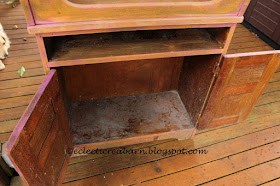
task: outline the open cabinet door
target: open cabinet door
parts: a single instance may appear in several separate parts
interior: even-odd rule
[[[254,107],[266,86],[277,69],[280,61],[280,51],[273,51],[255,52],[224,55],[216,74],[219,74],[217,78],[207,105],[203,114],[199,121],[198,129],[203,129],[221,126],[222,125],[230,124],[245,120],[248,116]]]
[[[48,74],[18,123],[10,137],[6,145],[5,151],[15,167],[15,168],[27,185],[56,185],[62,183],[62,176],[68,164],[70,156],[71,155],[66,153],[68,148],[73,148],[69,125],[65,109],[62,91],[59,82],[57,71],[52,69]]]

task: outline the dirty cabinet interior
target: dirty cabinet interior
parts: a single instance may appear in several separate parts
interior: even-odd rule
[[[172,138],[181,140],[192,138],[197,129],[203,129],[230,124],[246,119],[279,64],[279,51],[226,55],[236,24],[242,22],[244,12],[249,3],[249,0],[203,0],[129,1],[121,0],[105,2],[101,1],[61,0],[42,1],[34,0],[21,0],[24,9],[30,34],[35,34],[46,75],[45,79],[17,125],[6,146],[6,151],[18,172],[26,183],[32,185],[50,185],[61,184],[70,156],[67,149],[96,148],[109,148]]]

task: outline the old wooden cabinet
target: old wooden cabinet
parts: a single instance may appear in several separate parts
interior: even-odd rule
[[[194,135],[196,130],[229,124],[244,120],[253,108],[264,88],[279,64],[280,52],[275,51],[241,54],[225,55],[237,23],[242,22],[244,12],[249,1],[245,0],[213,0],[133,1],[117,0],[102,5],[102,1],[58,0],[47,1],[29,0],[22,0],[30,33],[36,34],[39,49],[46,73],[46,77],[12,134],[6,146],[6,151],[18,172],[26,183],[32,185],[55,185],[61,183],[70,158],[69,149],[79,149],[84,147],[88,149],[116,147],[170,138],[189,139]]]

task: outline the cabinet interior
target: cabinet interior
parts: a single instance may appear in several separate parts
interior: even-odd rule
[[[176,29],[147,30],[125,31],[76,35],[44,37],[45,46],[49,63],[59,63],[59,66],[71,66],[77,64],[77,62],[86,61],[86,63],[95,63],[147,59],[156,58],[179,57],[197,55],[218,54],[222,53],[229,29],[230,28],[198,28]],[[71,64],[65,63],[71,61]]]
[[[221,55],[207,55],[203,56],[195,56],[141,60],[117,62],[98,64],[80,65],[57,68],[60,76],[65,94],[67,109],[74,145],[99,142],[153,134],[157,134],[185,129],[194,129],[198,115],[201,110],[208,91],[213,78],[213,73],[215,66],[219,61]]]

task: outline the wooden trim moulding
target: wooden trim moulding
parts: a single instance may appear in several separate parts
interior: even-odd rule
[[[243,16],[227,16],[223,17],[188,17],[162,18],[142,19],[120,20],[93,21],[80,22],[72,23],[64,23],[44,25],[28,26],[28,32],[31,34],[43,34],[50,33],[65,32],[89,30],[93,31],[96,30],[100,30],[104,29],[108,30],[119,28],[124,28],[128,29],[130,28],[149,27],[153,27],[184,26],[190,25],[217,24],[226,24],[239,23],[243,22],[244,18]]]
[[[28,25],[31,26],[35,25],[35,21],[33,15],[32,16],[32,11],[28,0],[20,0],[21,5],[24,11],[24,14]]]
[[[49,37],[60,36],[71,35],[90,34],[99,33],[114,32],[129,31],[146,30],[150,30],[169,29],[179,29],[198,28],[223,28],[227,27],[229,28],[233,27],[236,23],[226,23],[222,24],[202,24],[196,25],[198,24],[181,25],[177,25],[165,26],[166,25],[160,26],[156,26],[136,27],[122,28],[102,29],[97,29],[81,30],[77,30],[62,32],[57,32],[43,33],[37,34],[35,35],[39,35],[42,37]]]

